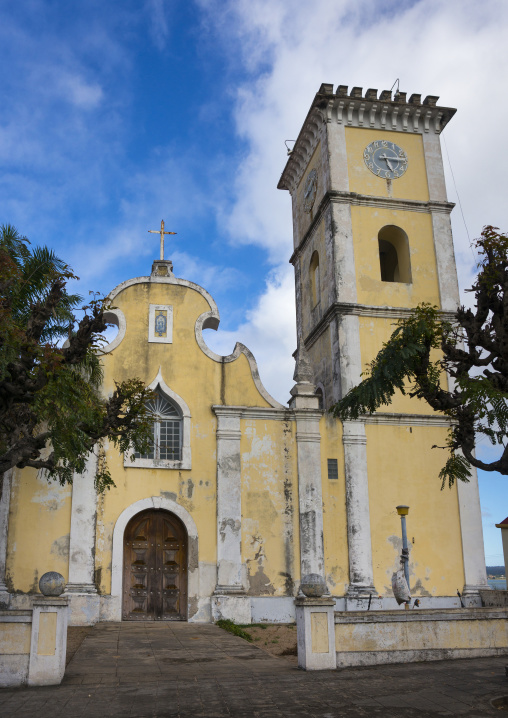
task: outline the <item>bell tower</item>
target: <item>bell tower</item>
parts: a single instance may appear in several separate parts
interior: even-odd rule
[[[455,312],[459,299],[450,217],[454,205],[447,200],[439,135],[457,110],[437,105],[438,97],[396,92],[369,89],[363,94],[362,88],[322,84],[315,96],[277,187],[291,192],[294,250],[290,260],[295,270],[298,344],[305,348],[318,392],[325,411],[360,381],[362,372],[392,333],[394,323],[422,301],[436,305],[445,313]],[[346,491],[349,580],[348,597],[358,599],[377,591],[374,584],[369,486],[379,464],[373,451],[368,452],[367,441],[377,443],[373,435],[381,424],[421,430],[438,424],[424,403],[399,395],[384,413],[355,422],[345,422],[342,427],[343,461]],[[471,485],[458,486],[466,592],[476,596],[484,572],[478,492],[465,496]],[[480,538],[476,548],[466,534],[470,531]]]
[[[332,85],[323,84],[316,95],[277,188],[289,190],[292,197],[294,252],[290,260],[295,268],[298,333],[299,341],[303,341],[313,365],[315,383],[322,387],[326,409],[358,382],[363,365],[359,340],[360,325],[368,319],[372,328],[403,315],[422,300],[437,303],[444,311],[453,311],[459,301],[449,214],[454,206],[447,202],[439,135],[455,113],[454,109],[437,106],[438,97],[412,94],[407,102],[406,93],[398,92],[392,99],[391,92],[368,89],[364,97],[361,89],[340,85],[334,94]]]

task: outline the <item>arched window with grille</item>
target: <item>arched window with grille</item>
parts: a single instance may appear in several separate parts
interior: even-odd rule
[[[153,418],[153,439],[151,449],[147,454],[134,453],[137,459],[180,461],[182,457],[182,417],[178,407],[158,388],[154,391],[153,398],[148,401],[146,406]]]

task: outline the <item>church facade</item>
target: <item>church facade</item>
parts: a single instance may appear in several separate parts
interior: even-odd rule
[[[208,621],[226,616],[240,623],[294,620],[294,602],[302,576],[313,572],[323,576],[339,610],[394,608],[390,576],[400,567],[400,522],[395,506],[407,504],[411,594],[426,608],[459,606],[458,589],[469,605],[480,605],[479,590],[487,587],[477,479],[441,492],[438,476],[445,454],[430,447],[445,444],[448,420],[417,400],[400,395],[382,412],[342,424],[327,409],[360,380],[361,373],[393,331],[393,324],[423,300],[437,305],[445,313],[453,313],[459,302],[450,220],[453,205],[447,202],[439,135],[456,110],[437,105],[438,98],[368,90],[323,84],[317,92],[278,185],[292,196],[297,327],[295,382],[288,406],[279,405],[263,387],[252,353],[240,343],[229,356],[218,356],[207,346],[202,330],[219,327],[219,311],[211,295],[203,287],[176,277],[170,260],[155,260],[151,274],[126,281],[112,291],[110,320],[118,326],[117,337],[104,349],[104,394],[112,393],[115,381],[137,376],[153,389],[154,443],[148,455],[124,456],[106,444],[90,457],[86,473],[64,488],[27,469],[6,474],[0,513],[0,601],[14,608],[27,606],[44,572],[56,570],[66,578],[73,625],[124,620],[175,620]],[[94,491],[96,461],[107,461],[116,486],[102,496]]]

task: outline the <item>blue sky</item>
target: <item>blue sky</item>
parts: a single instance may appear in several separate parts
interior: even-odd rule
[[[295,342],[292,270],[287,262],[291,252],[291,216],[289,195],[275,188],[286,159],[284,140],[296,137],[313,96],[322,82],[387,89],[399,78],[401,91],[440,95],[442,103],[459,109],[444,135],[457,187],[449,176],[449,196],[453,202],[460,195],[468,230],[457,207],[452,218],[461,288],[468,288],[475,270],[469,242],[487,222],[506,229],[506,181],[503,157],[507,99],[503,86],[508,60],[504,51],[508,12],[506,0],[415,0],[411,2],[369,0],[195,0],[82,0],[75,4],[62,0],[0,0],[0,38],[3,70],[0,74],[0,222],[11,222],[34,242],[50,245],[75,268],[83,295],[90,289],[106,293],[123,279],[147,273],[158,251],[157,236],[148,234],[164,217],[167,228],[179,233],[169,244],[176,274],[204,285],[216,299],[222,316],[220,332],[207,332],[212,349],[227,355],[239,339],[254,351],[266,387],[285,404],[292,381]],[[492,475],[480,478],[488,563],[502,563],[500,531],[492,526],[508,515],[508,480]]]

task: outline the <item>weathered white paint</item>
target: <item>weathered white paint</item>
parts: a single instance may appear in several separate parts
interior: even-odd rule
[[[241,549],[241,466],[240,443],[241,436],[240,425],[241,412],[238,408],[214,406],[213,409],[217,417],[217,585],[215,590],[216,594],[241,593],[245,591],[246,569],[242,566]]]
[[[287,597],[257,597],[251,596],[251,603],[252,623],[295,623],[295,611],[294,598],[289,596]]]
[[[329,189],[337,191],[349,192],[349,178],[347,168],[347,157],[344,124],[330,123],[327,127],[327,134],[330,180]]]
[[[214,621],[223,620],[230,620],[238,624],[247,624],[251,623],[251,606],[250,597],[244,595],[222,594],[212,595],[211,604],[212,618]]]
[[[350,581],[346,596],[356,599],[376,592],[373,582],[372,553],[370,523],[365,426],[362,422],[343,422],[343,439],[345,462],[346,496],[348,544],[348,550]]]
[[[298,667],[305,670],[328,670],[336,668],[334,617],[334,600],[330,598],[312,598],[300,597],[295,600],[296,610]]]
[[[301,576],[311,573],[315,573],[324,576],[323,512],[319,421],[322,414],[317,409],[318,399],[314,395],[312,398],[316,405],[312,408],[297,408],[303,397],[299,396],[291,400],[296,404],[295,408],[297,453],[300,542],[300,568]]]
[[[6,564],[8,535],[9,513],[11,486],[12,469],[3,474],[2,481],[2,496],[0,502],[0,608],[9,606],[11,598],[6,582]]]
[[[438,275],[441,309],[448,312],[455,312],[460,302],[452,234],[450,216],[448,213],[433,210],[431,214],[436,256],[436,266]]]
[[[342,204],[332,203],[332,221],[335,231],[333,235],[333,246],[335,260],[334,271],[334,287],[335,301],[352,303],[357,304],[357,294],[353,237],[351,210],[350,204]]]
[[[408,611],[399,610],[370,613],[364,611],[355,613],[348,612],[335,614],[335,629],[337,657],[337,667],[409,662],[505,655],[508,647],[507,609],[485,608],[427,611],[423,609]]]
[[[446,202],[447,198],[446,186],[443,165],[440,140],[440,134],[430,133],[422,133],[424,154],[427,176],[427,180],[430,200]]]
[[[118,329],[118,332],[114,339],[108,344],[101,348],[100,353],[104,354],[112,351],[119,346],[125,335],[126,331],[126,321],[125,316],[121,309],[115,308],[107,311],[104,315],[105,322],[115,325]]]
[[[65,595],[69,597],[70,611],[70,625],[94,625],[99,619],[99,600],[94,580],[95,535],[96,523],[96,500],[95,479],[98,458],[96,454],[92,452],[87,461],[85,470],[83,474],[74,474],[72,489],[72,499],[69,553],[69,567],[68,582],[65,589]]]
[[[28,679],[28,685],[57,685],[61,683],[65,670],[67,639],[68,611],[68,602],[66,598],[56,598],[42,597],[33,600],[32,630]],[[56,631],[53,651],[40,652],[39,634],[41,626],[41,617],[45,614],[56,614]]]
[[[463,597],[467,606],[481,606],[480,590],[484,590],[489,588],[486,571],[480,501],[477,474],[475,467],[471,467],[471,476],[468,484],[457,480],[457,490],[459,507],[465,580],[463,591]]]
[[[18,686],[27,684],[30,655],[29,648],[24,645],[21,638],[31,634],[32,610],[6,610],[0,609],[0,626],[8,631],[7,637],[4,632],[0,632],[0,687]]]
[[[199,592],[198,534],[196,525],[192,517],[184,507],[172,500],[165,497],[154,496],[139,500],[128,507],[119,515],[114,527],[112,541],[112,572],[111,597],[101,603],[101,620],[121,621],[123,572],[124,531],[131,518],[142,511],[149,509],[163,509],[175,514],[182,522],[187,530],[188,540],[188,598],[190,606],[198,604]],[[189,621],[194,615],[189,613]]]

